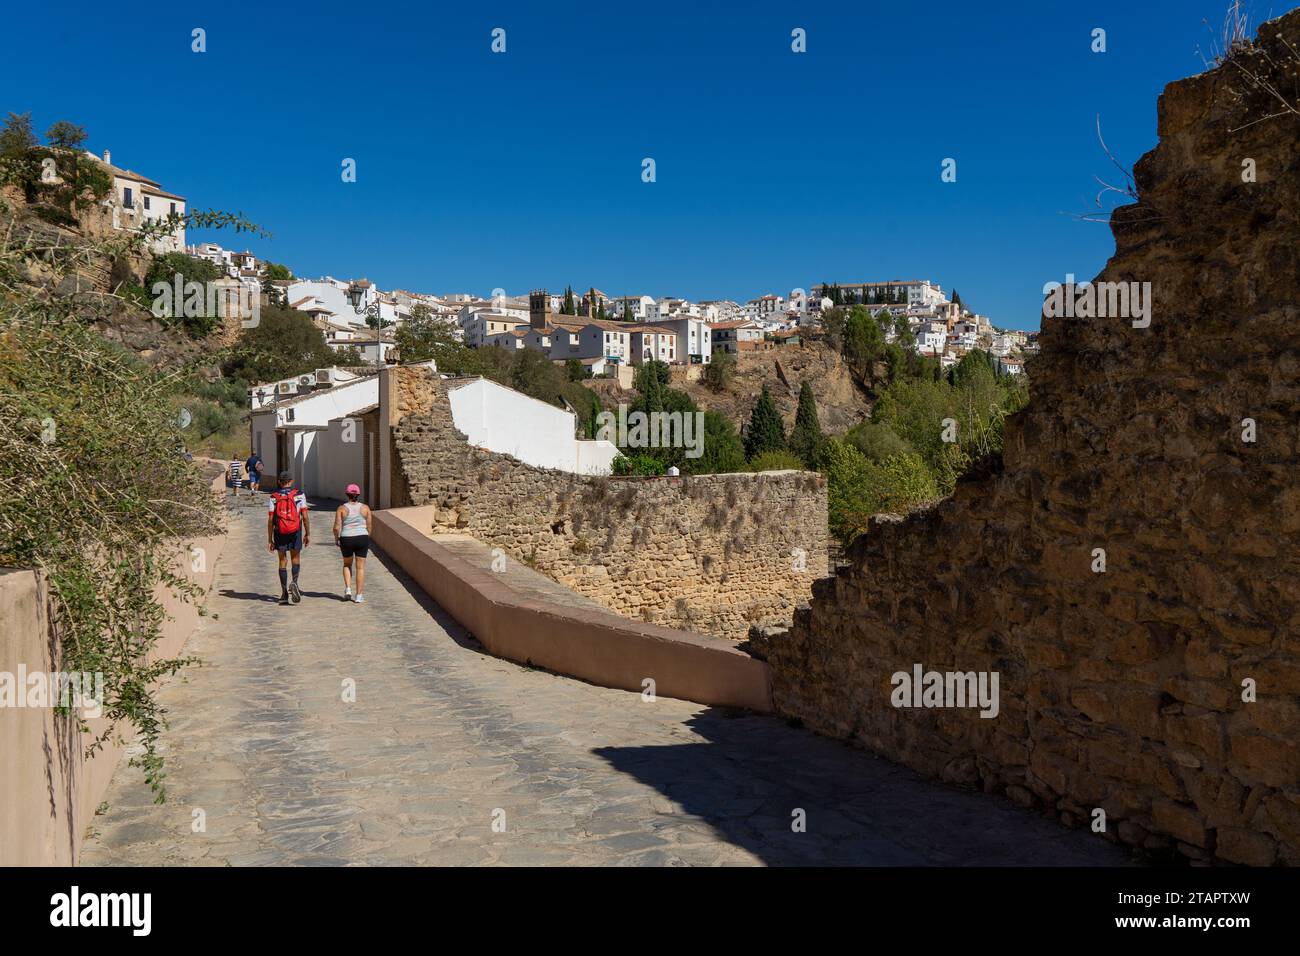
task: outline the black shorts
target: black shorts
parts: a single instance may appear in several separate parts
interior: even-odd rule
[[[273,542],[276,550],[280,552],[291,551],[301,551],[303,548],[303,533],[301,525],[298,530],[290,534],[283,534],[277,530],[273,532]]]
[[[369,535],[342,536],[338,540],[343,557],[357,557],[364,558],[368,556],[369,540]]]

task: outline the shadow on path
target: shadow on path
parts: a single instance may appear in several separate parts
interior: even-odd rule
[[[617,770],[655,788],[687,812],[707,822],[726,840],[772,865],[1118,866],[1131,862],[1126,852],[1085,831],[1069,831],[1053,819],[1038,815],[991,795],[947,787],[869,753],[785,724],[776,718],[711,707],[687,722],[707,742],[667,746],[604,748],[593,751]],[[805,833],[793,829],[800,810],[806,822]]]

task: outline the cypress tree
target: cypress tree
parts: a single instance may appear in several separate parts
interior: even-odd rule
[[[766,384],[752,412],[745,438],[745,452],[748,460],[766,452],[784,450],[786,445],[783,423]]]
[[[815,400],[809,383],[805,380],[801,386],[796,417],[788,443],[790,450],[796,454],[811,468],[815,467],[816,458],[824,439],[820,425]]]

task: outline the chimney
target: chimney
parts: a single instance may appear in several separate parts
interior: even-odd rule
[[[111,152],[106,148],[103,153],[103,162],[107,165],[111,165]]]

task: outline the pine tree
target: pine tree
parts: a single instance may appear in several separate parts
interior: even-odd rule
[[[562,314],[573,316],[577,314],[573,295],[571,287],[566,286],[565,296],[562,308]]]
[[[820,426],[815,399],[809,383],[805,380],[801,386],[797,414],[788,442],[789,449],[796,454],[811,468],[815,467],[817,455],[824,440],[824,436]]]
[[[745,435],[745,452],[748,459],[752,459],[765,452],[785,450],[786,440],[782,420],[766,384],[752,412],[748,428]]]
[[[39,144],[32,127],[30,112],[22,114],[9,113],[0,132],[0,157],[20,159],[24,158],[29,150]]]

